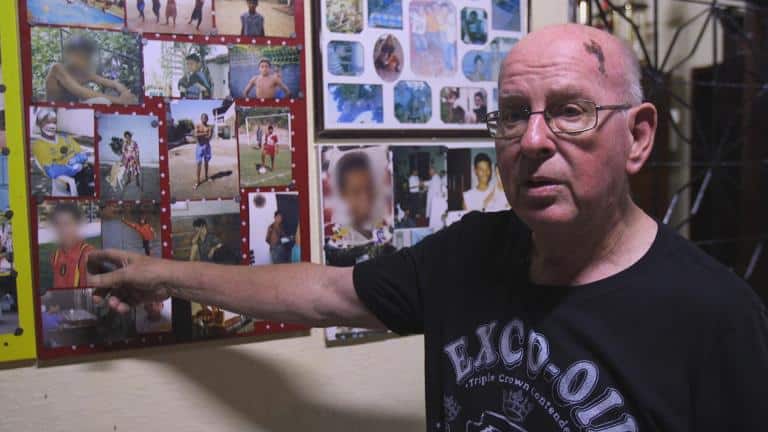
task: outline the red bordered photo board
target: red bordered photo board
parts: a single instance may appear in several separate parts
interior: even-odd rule
[[[267,36],[238,36],[232,28],[216,28],[216,23],[235,21],[219,11],[234,10],[236,0],[203,0],[204,21],[215,30],[193,34],[180,33],[201,0],[175,0],[178,24],[165,31],[136,31],[138,5],[144,3],[145,22],[160,26],[170,0],[162,0],[157,23],[152,23],[155,0],[21,0],[19,4],[27,161],[30,178],[30,221],[38,354],[44,360],[121,349],[218,338],[279,335],[307,330],[300,326],[256,320],[177,299],[130,312],[128,317],[117,317],[93,300],[80,266],[89,249],[123,246],[168,259],[195,259],[244,265],[309,259],[308,162],[305,61],[304,8],[303,0],[263,0],[258,7]],[[281,245],[267,247],[259,235],[279,212],[284,221]],[[292,13],[294,30],[290,35],[270,36],[269,30]],[[242,30],[259,28],[259,20],[243,9]],[[210,160],[211,174],[194,176],[197,165],[206,170]],[[198,113],[206,113],[212,123],[204,122]],[[206,231],[198,229],[202,219]]]

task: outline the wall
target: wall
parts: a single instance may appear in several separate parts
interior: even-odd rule
[[[85,363],[42,367],[24,367],[0,371],[0,431],[79,431],[184,431],[188,432],[297,431],[422,431],[424,427],[423,374],[423,338],[411,337],[351,347],[325,349],[321,330],[313,330],[311,336],[237,346],[225,346],[216,342],[178,347],[150,349]],[[566,0],[537,0],[533,11],[532,28],[566,20]],[[313,212],[313,238],[318,238],[317,212]],[[311,198],[313,207],[318,209],[318,197],[315,193]],[[312,259],[318,260],[319,250],[315,242]],[[311,170],[315,169],[314,152],[310,152]]]

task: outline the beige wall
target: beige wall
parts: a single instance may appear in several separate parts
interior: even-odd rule
[[[116,358],[77,364],[0,370],[0,431],[43,431],[47,432],[134,431],[236,432],[251,431],[422,431],[424,426],[422,337],[411,337],[351,347],[325,349],[321,330],[314,330],[312,336],[235,346],[208,344],[143,350]],[[566,0],[537,0],[533,11],[532,28],[566,20]],[[317,194],[312,194],[312,204],[317,207]],[[313,258],[317,259],[319,251],[316,243]],[[312,238],[319,238],[316,229]]]

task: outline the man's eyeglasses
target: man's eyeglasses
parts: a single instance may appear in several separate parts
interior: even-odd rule
[[[576,100],[550,106],[542,111],[531,111],[529,107],[524,106],[518,109],[505,109],[488,113],[486,117],[486,124],[492,138],[496,139],[511,140],[519,139],[526,133],[530,117],[535,114],[542,114],[550,130],[555,134],[562,134],[573,135],[585,132],[596,128],[598,124],[598,112],[604,110],[623,110],[631,108],[632,104],[606,105],[598,105],[588,100]]]

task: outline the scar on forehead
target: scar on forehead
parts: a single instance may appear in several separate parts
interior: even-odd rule
[[[596,41],[591,39],[589,43],[584,43],[585,50],[590,54],[594,55],[597,59],[599,63],[599,70],[602,75],[606,75],[605,62],[605,56],[602,47]]]

